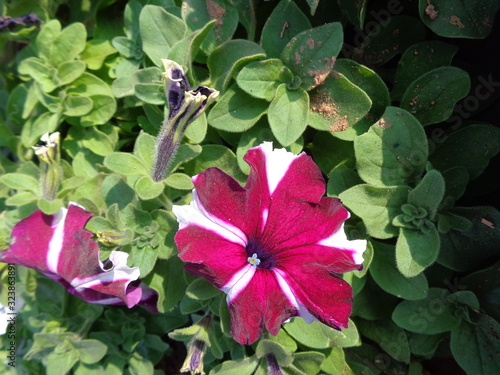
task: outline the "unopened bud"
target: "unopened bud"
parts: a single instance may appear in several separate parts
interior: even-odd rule
[[[60,134],[57,132],[51,134],[47,133],[42,136],[41,139],[44,143],[43,145],[37,145],[32,147],[35,151],[35,153],[40,161],[40,183],[42,190],[42,198],[46,200],[51,201],[55,199],[58,189],[62,179],[62,172],[60,166]]]
[[[161,181],[165,176],[171,163],[174,158],[187,126],[195,120],[206,108],[210,104],[215,100],[219,93],[218,91],[204,86],[200,86],[192,90],[181,66],[175,62],[170,60],[162,59],[165,70],[162,74],[164,81],[164,87],[169,109],[169,115],[165,120],[157,138],[155,153],[153,173],[152,177],[154,181]]]

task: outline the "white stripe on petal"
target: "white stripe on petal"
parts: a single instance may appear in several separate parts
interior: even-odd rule
[[[61,254],[64,237],[65,220],[68,210],[67,208],[61,208],[57,213],[53,215],[51,227],[55,227],[52,237],[49,243],[49,246],[47,254],[47,266],[49,270],[55,274],[58,274],[57,270],[59,258]]]
[[[264,154],[265,158],[266,172],[270,195],[272,196],[279,183],[285,175],[289,168],[291,163],[298,157],[285,149],[273,149],[273,145],[272,142],[265,142],[259,146]]]
[[[311,314],[300,302],[293,293],[291,288],[286,281],[284,275],[283,271],[276,268],[272,270],[275,274],[279,285],[282,291],[285,295],[290,303],[297,309],[299,316],[303,318],[306,323],[309,324],[318,319]]]
[[[231,242],[245,247],[248,241],[246,236],[239,228],[208,213],[199,200],[196,190],[195,188],[193,191],[193,198],[189,205],[180,206],[174,205],[172,208],[173,213],[176,215],[180,230],[189,225],[194,225],[208,230],[214,232],[221,237]]]
[[[240,270],[234,274],[231,278],[220,290],[227,294],[227,302],[228,304],[236,298],[247,286],[253,277],[256,271],[256,268],[249,264],[247,264]]]
[[[333,247],[350,253],[352,258],[356,264],[363,264],[363,254],[366,249],[367,245],[367,240],[348,240],[344,230],[344,224],[343,222],[338,231],[334,233],[329,237],[319,241],[318,244],[324,246]]]
[[[126,280],[130,282],[138,279],[140,275],[140,270],[136,267],[129,267],[126,265],[129,254],[124,252],[115,250],[110,253],[109,259],[113,266],[108,270],[103,270],[101,273],[84,278],[75,277],[70,283],[73,288],[78,292],[81,292],[85,289],[89,289],[100,284]]]

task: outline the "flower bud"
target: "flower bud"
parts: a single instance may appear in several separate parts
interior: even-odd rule
[[[32,147],[35,151],[35,153],[40,161],[40,183],[42,191],[42,198],[46,200],[51,201],[55,199],[58,189],[62,179],[62,172],[60,166],[60,135],[58,131],[51,134],[47,133],[40,138],[46,144],[42,145],[37,145]]]
[[[160,181],[164,178],[173,159],[187,127],[192,122],[215,100],[219,93],[218,91],[204,86],[200,86],[193,90],[191,90],[188,80],[181,66],[173,61],[162,59],[165,70],[162,74],[164,81],[164,88],[169,108],[169,115],[165,120],[157,138],[155,153],[153,173],[152,177],[154,181]]]

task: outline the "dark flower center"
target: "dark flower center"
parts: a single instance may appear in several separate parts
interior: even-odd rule
[[[248,243],[246,247],[246,251],[248,256],[248,262],[257,268],[271,270],[276,266],[276,262],[274,258],[265,247],[261,245],[257,239],[251,239]]]

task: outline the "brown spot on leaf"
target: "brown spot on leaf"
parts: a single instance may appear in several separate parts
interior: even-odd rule
[[[339,111],[337,106],[333,99],[330,96],[327,90],[317,90],[311,97],[310,105],[310,109],[316,112],[322,116],[326,120],[330,120],[331,124],[327,126],[330,131],[342,131],[348,128],[348,115],[340,116]]]
[[[392,127],[393,126],[389,123],[383,118],[380,119],[380,120],[375,123],[375,125],[383,129],[388,129]]]
[[[284,23],[282,29],[280,33],[280,39],[283,39],[284,37],[285,30],[289,28],[289,26],[288,22],[284,21],[286,22]]]
[[[487,226],[492,229],[495,229],[494,223],[493,223],[490,221],[484,218],[482,218],[481,221],[481,223]]]
[[[314,48],[314,44],[315,44],[313,39],[311,38],[310,37],[307,41],[307,44],[310,49],[313,49]]]
[[[434,6],[430,3],[430,0],[427,0],[428,5],[425,10],[425,12],[432,21],[438,17],[438,11],[436,11]]]
[[[224,24],[222,20],[226,13],[225,9],[216,2],[213,0],[208,0],[206,1],[207,11],[211,19],[216,20],[216,24],[214,30],[216,34],[220,32],[220,27]]]
[[[300,56],[298,52],[295,52],[295,65],[299,65],[300,63]]]
[[[311,76],[312,76],[314,80],[314,84],[313,88],[323,84],[326,79],[331,72],[335,63],[336,59],[336,57],[331,57],[333,58],[325,58],[323,67],[319,69],[309,70],[307,73]]]
[[[450,18],[450,19],[449,23],[460,28],[461,29],[465,27],[461,22],[460,18],[454,15],[453,14]]]

